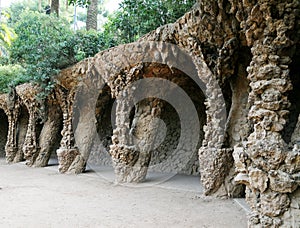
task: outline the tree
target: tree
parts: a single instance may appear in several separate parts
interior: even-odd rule
[[[117,43],[127,43],[132,42],[136,40],[143,35],[165,24],[173,22],[180,17],[186,12],[195,4],[196,0],[163,0],[165,1],[157,0],[123,0],[120,5],[119,10],[112,16],[110,16],[109,20],[105,26],[105,32],[109,34],[110,37],[114,37]]]
[[[84,7],[86,7],[90,4],[90,0],[68,0],[69,5]]]
[[[52,0],[51,3],[51,12],[55,12],[57,15],[58,17],[59,15],[59,0]]]
[[[91,0],[89,5],[88,6],[87,10],[87,14],[86,29],[88,30],[92,29],[97,30],[97,24],[98,8],[98,0]]]
[[[30,79],[39,84],[44,90],[46,95],[52,88],[52,77],[58,73],[60,69],[67,67],[75,63],[74,45],[71,41],[73,40],[73,34],[67,21],[62,20],[62,19],[52,15],[48,15],[30,11],[26,11],[21,14],[19,22],[16,25],[16,29],[18,37],[13,42],[11,46],[11,62],[15,64],[19,64],[26,69],[26,73]]]

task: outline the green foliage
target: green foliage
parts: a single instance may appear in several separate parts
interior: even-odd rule
[[[15,25],[21,18],[22,13],[27,10],[28,11],[38,11],[38,1],[34,0],[35,1],[29,0],[25,1],[21,1],[13,2],[9,8],[8,10],[7,8],[9,15],[10,13],[10,21],[9,21],[11,25]],[[44,6],[48,5],[48,1],[47,0],[43,0],[42,2],[42,6]],[[42,9],[44,13],[44,8]]]
[[[119,10],[112,16],[109,19],[105,26],[105,31],[108,37],[112,38],[118,43],[127,43],[135,41],[143,35],[165,24],[173,22],[180,17],[186,12],[195,4],[196,0],[163,0],[165,1],[157,0],[123,0],[120,5]]]
[[[0,62],[4,61],[3,60],[8,58],[9,56],[8,48],[11,46],[11,42],[16,38],[16,35],[13,28],[9,27],[8,23],[6,22],[9,20],[10,16],[8,13],[4,12],[2,14],[0,26]]]
[[[0,66],[0,93],[5,93],[9,92],[9,86],[14,86],[30,81],[30,77],[29,79],[26,74],[24,67],[23,69],[20,65],[7,65],[3,66]]]
[[[24,11],[30,11],[39,12],[45,14],[46,12],[46,7],[50,4],[48,0],[42,0],[41,8],[39,11],[39,1],[35,0],[20,0],[16,2],[12,2],[12,3],[8,9],[5,10],[10,14],[10,18],[9,23],[11,26],[15,26],[21,19],[21,16]],[[66,9],[66,7],[60,7],[60,18],[64,18],[64,19],[69,21],[70,23],[73,19],[73,11],[72,7],[68,7],[68,9]],[[62,6],[64,1],[60,0]]]
[[[52,76],[57,74],[59,70],[72,64],[75,63],[73,45],[72,43],[68,42],[72,36],[72,33],[69,27],[70,27],[64,20],[60,19],[55,16],[51,16],[30,11],[25,11],[20,17],[19,21],[16,25],[16,30],[19,37],[12,43],[11,52],[11,60],[13,63],[20,64],[26,69],[27,77],[40,84],[46,92],[52,89],[52,85],[51,80]]]
[[[68,4],[70,5],[74,5],[83,7],[87,7],[90,3],[90,1],[88,0],[68,0]]]
[[[75,33],[71,30],[70,25],[65,21],[54,16],[42,14],[37,12],[26,11],[21,14],[20,20],[16,25],[16,30],[19,37],[12,43],[11,52],[11,63],[20,64],[26,69],[26,77],[40,85],[44,90],[46,96],[53,87],[52,77],[59,72],[59,70],[67,67],[85,58],[93,56],[100,51],[107,47],[105,37],[103,34],[95,31],[79,31]]]
[[[1,23],[0,26],[0,57],[7,57],[8,55],[8,49],[11,45],[11,42],[15,39],[16,35],[13,29],[7,26],[7,24],[3,23]]]
[[[160,26],[174,21],[181,16],[191,8],[196,0],[123,0],[118,11],[108,17],[108,20],[101,32],[92,31],[81,31],[73,32],[70,25],[70,12],[65,11],[65,16],[69,21],[50,15],[46,15],[43,10],[38,13],[38,1],[30,0],[12,4],[9,13],[11,16],[7,23],[0,26],[0,48],[4,46],[6,51],[10,51],[11,55],[6,55],[0,59],[0,92],[7,92],[9,87],[17,85],[21,83],[31,81],[37,83],[44,89],[44,93],[39,96],[44,99],[53,87],[52,77],[57,74],[59,70],[75,63],[85,58],[93,56],[100,51],[117,45],[123,43],[128,43],[136,40],[143,35]],[[84,7],[88,6],[90,0],[69,0],[69,4]],[[43,0],[43,8],[49,1]],[[11,64],[4,67],[3,64]],[[14,29],[17,33],[15,36]]]
[[[93,56],[101,50],[103,50],[104,42],[101,36],[101,34],[93,30],[85,31],[86,30],[81,30],[76,33],[74,37],[74,50],[76,54],[75,58],[76,58],[77,61],[81,61],[85,58],[91,57]]]

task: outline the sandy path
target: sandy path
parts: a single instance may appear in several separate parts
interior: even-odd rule
[[[214,227],[231,227],[246,227],[246,212],[239,207],[233,200],[211,200],[199,198],[199,193],[172,188],[166,188],[154,186],[139,188],[121,186],[110,183],[94,175],[81,175],[75,176],[58,174],[55,167],[37,169],[29,168],[22,164],[5,165],[0,163],[0,227],[99,227]]]

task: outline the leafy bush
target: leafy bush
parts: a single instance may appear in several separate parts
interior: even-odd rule
[[[60,69],[67,67],[85,58],[93,56],[100,51],[122,43],[128,43],[136,40],[143,35],[152,30],[160,26],[174,21],[191,8],[196,0],[123,0],[118,11],[114,15],[110,16],[102,32],[90,31],[79,31],[75,33],[72,30],[69,22],[55,16],[37,12],[37,3],[33,6],[29,5],[15,4],[11,7],[11,13],[10,26],[13,27],[17,35],[16,39],[12,41],[9,51],[12,54],[0,57],[0,64],[6,64],[11,63],[16,65],[1,66],[0,74],[0,91],[4,92],[7,91],[8,85],[16,85],[23,82],[32,81],[38,83],[44,90],[44,94],[40,95],[44,98],[53,87],[52,77],[58,73]],[[69,3],[78,5],[87,6],[89,0],[69,0]],[[3,35],[8,34],[8,27],[2,27]],[[1,36],[3,42],[8,37]]]
[[[179,18],[186,12],[191,9],[194,4],[195,4],[196,0],[163,0],[165,1],[157,0],[123,0],[120,5],[119,9],[114,15],[110,16],[108,21],[105,26],[106,37],[113,37],[116,43],[127,43],[135,41],[143,35],[165,24],[175,22],[175,20]]]
[[[9,86],[14,86],[30,81],[30,77],[29,79],[26,75],[25,69],[23,68],[19,65],[7,65],[3,66],[0,66],[0,93],[5,93],[9,92]]]
[[[11,62],[15,64],[21,64],[26,70],[26,77],[39,84],[44,90],[46,96],[53,87],[52,78],[62,69],[74,64],[79,61],[85,58],[94,56],[97,53],[107,47],[105,38],[103,34],[92,30],[90,31],[79,31],[75,33],[71,30],[70,25],[65,21],[54,16],[42,14],[37,12],[26,11],[20,16],[20,20],[16,25],[15,29],[18,36],[16,40],[12,43],[11,52]]]
[[[67,22],[54,16],[45,15],[37,12],[25,11],[21,16],[19,21],[16,25],[15,30],[18,36],[16,40],[12,43],[11,52],[11,59],[12,63],[19,64],[25,68],[27,73],[26,77],[31,79],[39,84],[47,91],[51,90],[52,87],[51,78],[59,72],[59,70],[75,63],[74,43],[69,42],[72,38],[73,34]]]
[[[77,61],[81,61],[85,58],[91,57],[98,53],[99,51],[103,49],[103,41],[101,38],[100,33],[99,33],[94,30],[84,31],[86,30],[77,31],[73,38],[72,42],[76,45],[74,47],[75,57]]]

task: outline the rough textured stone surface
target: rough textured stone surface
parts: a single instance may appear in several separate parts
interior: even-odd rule
[[[106,50],[67,69],[62,70],[56,78],[57,85],[45,104],[40,104],[36,99],[37,88],[27,84],[19,86],[9,94],[0,95],[1,125],[3,121],[0,146],[4,143],[3,136],[7,130],[7,137],[5,149],[7,162],[18,162],[25,158],[29,166],[46,166],[52,150],[56,150],[59,162],[59,170],[63,173],[79,173],[84,171],[88,160],[114,166],[117,182],[138,182],[144,180],[149,168],[154,171],[175,172],[190,174],[200,174],[206,195],[235,196],[241,192],[241,185],[246,185],[245,195],[252,211],[249,217],[249,227],[298,227],[300,214],[299,202],[300,166],[300,113],[299,88],[300,56],[299,52],[300,40],[300,5],[298,0],[257,0],[253,1],[231,0],[220,0],[216,1],[202,0],[197,3],[193,9],[175,22],[158,28],[141,38],[138,43],[124,45]],[[187,144],[176,154],[172,154],[180,136],[180,127],[178,123],[178,117],[170,105],[159,99],[152,97],[133,105],[121,99],[124,95],[134,98],[134,94],[130,89],[130,85],[139,79],[159,78],[167,80],[183,88],[194,104],[198,115],[200,132],[198,145]],[[164,141],[160,147],[150,150],[155,144],[156,136],[163,136],[164,132],[157,130],[161,123],[156,121],[158,118],[164,121],[167,133]],[[200,89],[187,77],[193,75],[204,84]],[[60,142],[59,149],[47,139]],[[176,45],[185,55],[172,48],[171,44]],[[111,115],[114,102],[116,106],[115,115]],[[80,99],[80,95],[87,98],[88,102]],[[157,90],[153,85],[149,90]],[[189,158],[187,163],[180,162]],[[183,65],[186,71],[181,70]],[[58,137],[59,130],[62,136]],[[115,118],[112,123],[111,116]]]
[[[25,134],[25,139],[23,145],[22,150],[24,154],[24,158],[26,159],[26,164],[32,167],[38,155],[39,150],[38,139],[38,131],[37,127],[39,119],[38,112],[38,103],[36,99],[36,97],[38,93],[38,88],[33,87],[31,84],[24,84],[18,87],[17,86],[16,91],[18,95],[21,99],[23,104],[25,105],[27,109],[29,114],[29,118],[26,135]]]
[[[244,146],[244,150],[235,151],[240,155],[235,156],[236,164],[239,172],[247,176],[244,180],[249,179],[248,187],[254,194],[247,194],[248,200],[251,204],[254,212],[249,221],[249,226],[277,227],[283,224],[282,215],[288,210],[294,210],[290,208],[290,194],[299,187],[292,174],[295,169],[297,170],[297,154],[293,151],[288,151],[288,147],[281,135],[287,121],[287,114],[289,113],[290,103],[288,99],[288,91],[292,90],[292,84],[289,73],[289,65],[291,62],[294,54],[295,42],[300,41],[291,33],[297,26],[299,11],[299,1],[260,1],[258,2],[243,2],[243,9],[249,14],[243,19],[239,19],[241,26],[245,32],[247,45],[251,47],[251,51],[253,56],[250,65],[247,69],[251,89],[248,100],[251,105],[250,111],[248,116],[253,124],[253,132],[248,136],[248,141]],[[285,227],[290,227],[294,223],[285,222]],[[292,140],[295,141],[295,133]]]

